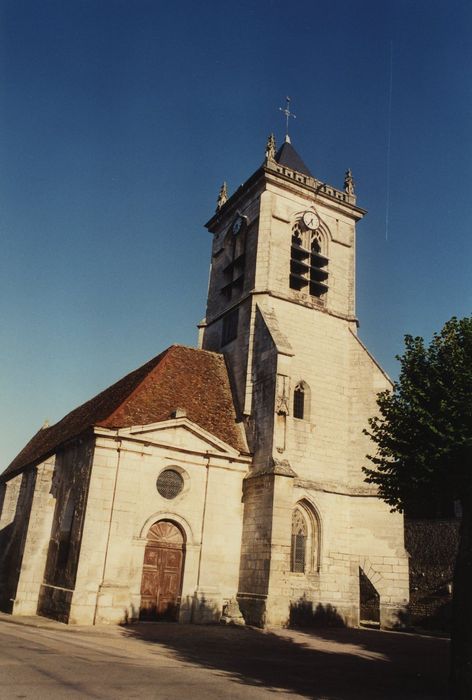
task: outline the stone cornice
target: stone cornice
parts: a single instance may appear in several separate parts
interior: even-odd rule
[[[227,314],[228,312],[237,307],[252,297],[264,295],[299,305],[309,309],[314,309],[320,312],[351,323],[355,323],[359,327],[359,322],[357,317],[343,314],[333,311],[322,306],[318,303],[314,301],[294,298],[288,294],[265,289],[259,290],[255,289],[242,295],[239,299],[211,318],[206,318],[198,324],[198,328],[204,328],[217,321]]]
[[[303,488],[308,490],[328,493],[338,495],[354,497],[380,498],[377,493],[372,487],[353,487],[347,484],[334,484],[330,482],[320,482],[296,478],[294,482],[295,487]]]
[[[256,170],[229,198],[204,226],[212,233],[216,227],[235,216],[238,210],[237,206],[239,201],[243,196],[246,200],[252,189],[254,191],[263,183],[271,182],[306,198],[308,192],[310,197],[316,197],[318,201],[327,207],[344,213],[358,220],[366,214],[366,210],[356,206],[356,197],[312,177],[298,172],[278,163],[269,161]]]

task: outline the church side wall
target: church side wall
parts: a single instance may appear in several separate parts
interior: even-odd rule
[[[265,304],[274,309],[279,325],[289,339],[294,352],[288,370],[290,374],[289,414],[287,418],[287,446],[281,457],[288,460],[299,478],[337,485],[347,485],[348,438],[349,405],[348,400],[348,332],[348,324],[330,315],[321,313],[314,315],[310,309],[276,299],[265,299]],[[309,391],[306,402],[307,419],[293,418],[293,392],[296,385],[301,379],[308,385]]]
[[[205,329],[203,349],[221,352],[225,355],[231,386],[236,399],[236,409],[239,415],[244,412],[247,370],[247,360],[251,338],[251,318],[252,310],[251,299],[249,298],[239,305],[238,328],[238,334],[235,339],[222,346],[223,316],[211,324]]]
[[[390,513],[390,507],[380,499],[356,497],[352,502],[352,525],[356,534],[352,547],[360,559],[360,566],[380,595],[382,621],[388,624],[390,617],[395,624],[396,609],[401,612],[409,599],[409,584],[408,557],[404,545],[404,526],[403,515],[399,513]],[[350,368],[349,417],[350,435],[348,457],[349,481],[352,489],[370,490],[375,495],[375,488],[368,486],[364,481],[364,476],[361,467],[371,465],[366,455],[375,452],[376,448],[362,431],[368,427],[368,419],[378,413],[376,398],[378,393],[391,388],[391,383],[357,338],[351,333],[349,337],[350,345]]]
[[[219,233],[214,236],[212,250],[212,261],[207,306],[207,323],[202,336],[202,348],[222,353],[226,356],[230,379],[236,402],[236,409],[239,415],[243,414],[247,406],[246,385],[252,328],[252,302],[250,298],[243,299],[255,286],[255,264],[258,254],[259,199],[256,191],[250,201],[240,211],[247,219],[247,225],[235,236],[231,228],[236,215],[230,217]],[[235,339],[223,345],[223,321],[225,313],[238,308],[238,333]],[[231,276],[235,276],[243,271],[243,287],[235,289],[228,295],[222,291]],[[224,271],[234,257],[244,252],[245,262],[238,272],[229,273]]]
[[[353,487],[367,487],[361,467],[371,465],[366,455],[376,450],[376,446],[372,443],[369,437],[363,434],[363,430],[368,428],[368,419],[378,414],[378,408],[376,399],[379,392],[391,389],[392,385],[388,378],[365,349],[354,333],[350,333],[348,337],[349,361],[349,449],[348,453],[349,477],[350,482]]]
[[[76,581],[78,571],[82,560],[81,551],[83,541],[84,525],[87,506],[89,481],[94,448],[94,441],[92,437],[81,437],[56,454],[52,488],[53,494],[56,499],[43,581],[40,590],[38,606],[38,613],[65,622],[69,621],[71,606],[77,586]]]

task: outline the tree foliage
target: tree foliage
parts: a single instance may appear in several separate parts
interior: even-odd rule
[[[428,347],[421,337],[405,336],[405,353],[397,358],[401,364],[399,379],[394,385],[393,391],[385,391],[378,395],[379,416],[369,419],[370,429],[365,431],[377,446],[377,453],[369,458],[375,468],[364,468],[367,482],[378,485],[379,494],[393,509],[400,510],[422,504],[428,499],[439,502],[472,500],[472,317],[458,319],[454,317],[435,335]]]
[[[453,589],[453,612],[451,642],[451,697],[457,700],[470,700],[472,696],[472,316],[459,320],[454,317],[434,336],[428,347],[421,337],[405,336],[405,353],[400,358],[401,370],[398,382],[394,384],[392,392],[384,392],[378,395],[379,415],[369,420],[370,429],[365,431],[377,446],[377,454],[369,457],[375,468],[364,468],[367,482],[378,485],[379,495],[395,510],[414,511],[425,504],[457,501],[461,503],[460,539],[454,572]]]

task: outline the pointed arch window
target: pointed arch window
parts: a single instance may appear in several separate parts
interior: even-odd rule
[[[319,519],[317,515],[310,504],[303,501],[297,504],[294,509],[292,515],[291,545],[290,558],[290,571],[294,573],[313,574],[319,572],[320,550],[320,528]]]
[[[291,571],[297,573],[304,573],[306,564],[306,555],[308,532],[307,524],[304,516],[299,508],[297,508],[293,511],[292,520],[291,555]]]
[[[299,381],[295,387],[293,395],[293,418],[309,420],[310,398],[310,392],[308,384],[303,381]]]
[[[304,418],[304,409],[305,397],[303,385],[300,382],[296,387],[294,391],[293,411],[293,415],[295,418],[302,419]]]

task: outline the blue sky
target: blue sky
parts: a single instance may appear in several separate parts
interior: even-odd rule
[[[472,307],[471,259],[472,113],[472,5],[469,1],[373,0],[218,2],[171,2],[158,0],[0,0],[0,395],[0,470],[6,465],[47,418],[51,423],[172,343],[196,344],[196,324],[204,314],[211,237],[202,226],[211,216],[221,182],[227,180],[230,193],[262,163],[267,135],[273,130],[280,144],[285,128],[278,108],[289,94],[297,117],[290,126],[293,144],[316,177],[341,188],[345,168],[353,169],[359,205],[370,212],[358,226],[357,305],[361,338],[389,373],[396,377],[395,353],[401,352],[405,332],[428,337],[453,315],[470,315]]]

